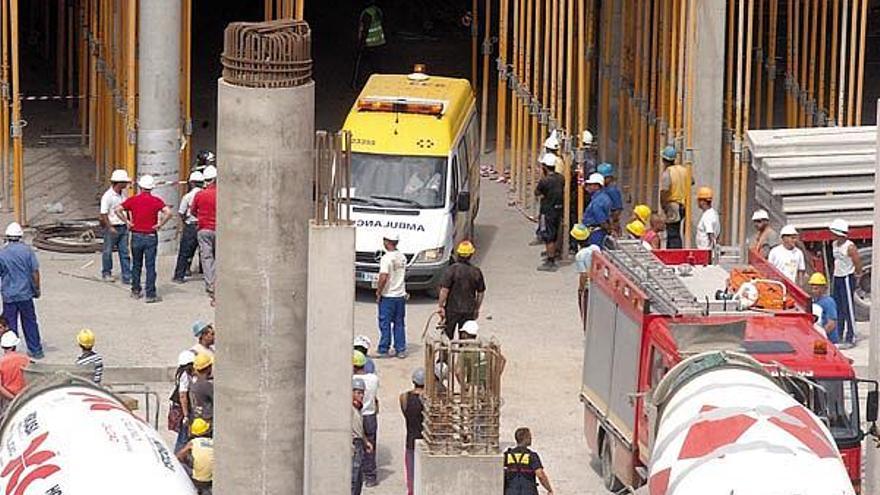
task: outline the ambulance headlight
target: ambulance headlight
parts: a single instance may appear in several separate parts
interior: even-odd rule
[[[426,250],[419,252],[414,261],[414,263],[435,263],[441,261],[443,258],[445,249],[442,247],[435,248]]]

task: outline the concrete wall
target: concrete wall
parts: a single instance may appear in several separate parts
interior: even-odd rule
[[[481,455],[438,456],[429,454],[423,441],[417,439],[416,446],[414,468],[414,494],[420,495],[475,494],[503,494],[503,454]]]

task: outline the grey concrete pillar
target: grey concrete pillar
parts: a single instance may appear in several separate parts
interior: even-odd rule
[[[314,208],[312,204],[314,123],[314,82],[291,88],[264,89],[235,86],[221,79],[218,84],[218,161],[222,164],[218,180],[217,321],[218,341],[215,380],[215,466],[214,491],[219,495],[299,495],[303,490],[307,287],[309,219]],[[348,449],[337,455],[348,456]]]
[[[723,124],[725,39],[726,31],[726,0],[706,0],[695,2],[697,13],[696,49],[694,62],[698,69],[695,74],[693,102],[694,128],[693,152],[694,156],[693,168],[695,187],[691,188],[694,195],[690,204],[694,205],[692,216],[693,225],[692,232],[695,232],[700,216],[695,197],[696,189],[701,186],[709,186],[715,191],[716,197],[720,199]],[[721,222],[728,226],[731,219],[722,218]],[[723,239],[723,243],[728,244],[732,239]]]
[[[354,323],[354,275],[355,230],[353,226],[312,225],[309,236],[309,270],[308,299],[308,341],[306,361],[306,387],[307,391],[305,441],[309,447],[305,454],[305,495],[350,495],[351,459],[347,454],[351,446],[351,398],[349,393],[352,375],[350,364]]]
[[[153,191],[175,210],[179,200],[178,182],[179,178],[180,132],[180,113],[179,92],[181,4],[180,0],[151,0],[139,2],[138,51],[138,98],[137,175],[150,174],[161,184]],[[174,222],[169,222],[159,235],[159,254],[167,254],[175,251],[174,235],[175,231]]]

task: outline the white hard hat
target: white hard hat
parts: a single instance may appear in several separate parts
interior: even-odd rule
[[[594,139],[593,135],[589,130],[585,130],[582,135],[582,141],[583,145],[587,146],[591,146],[593,143],[593,139]]]
[[[193,363],[195,358],[195,353],[191,350],[185,350],[180,353],[178,357],[178,363],[177,361],[178,366],[185,366]]]
[[[203,176],[205,180],[212,180],[216,178],[217,176],[217,170],[215,166],[211,165],[210,165],[205,168],[203,172]]]
[[[551,150],[558,150],[560,145],[557,132],[555,129],[544,142],[544,147]]]
[[[479,330],[479,326],[477,322],[473,320],[469,320],[464,322],[460,328],[460,332],[468,333],[470,335],[474,336],[478,335]]]
[[[23,230],[20,224],[16,222],[11,222],[7,227],[5,233],[5,237],[23,237]]]
[[[603,175],[598,173],[592,173],[588,178],[586,182],[586,184],[595,184],[604,186],[605,182],[605,179]]]
[[[769,220],[769,215],[767,211],[762,209],[759,209],[754,212],[752,216],[752,221],[765,220]]]
[[[786,225],[780,230],[780,234],[781,236],[790,235],[798,235],[798,233],[795,227],[791,225]]]
[[[362,347],[367,349],[371,349],[371,341],[368,336],[363,335],[359,335],[354,338],[353,343],[353,347]]]
[[[837,218],[832,221],[829,228],[832,232],[841,235],[846,235],[849,230],[849,226],[847,222],[843,219]]]
[[[110,179],[111,183],[123,183],[132,182],[126,170],[122,169],[117,169],[112,172]]]
[[[20,339],[14,331],[9,330],[4,333],[0,338],[0,347],[7,349],[16,347],[20,343]]]
[[[549,167],[555,167],[557,158],[554,154],[550,153],[545,153],[539,161],[543,165]]]
[[[152,190],[155,186],[155,181],[152,175],[147,174],[140,177],[138,181],[138,186],[142,189],[148,190]]]
[[[198,171],[193,171],[189,176],[188,181],[191,182],[202,182],[204,179],[202,172]]]
[[[398,232],[397,231],[389,230],[383,234],[383,239],[388,240],[394,242],[399,242],[400,237]]]

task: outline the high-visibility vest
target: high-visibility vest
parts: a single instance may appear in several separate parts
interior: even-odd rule
[[[377,47],[386,44],[382,22],[382,11],[376,6],[370,6],[363,11],[361,15],[362,20],[364,15],[369,15],[371,20],[365,41],[365,47]]]
[[[193,468],[192,477],[195,481],[206,482],[212,482],[214,457],[213,446],[213,440],[210,438],[192,438],[192,444],[191,453],[193,461]]]
[[[669,175],[669,189],[666,194],[666,198],[667,202],[673,202],[681,204],[685,204],[687,173],[687,169],[682,165],[672,165],[667,168]]]

